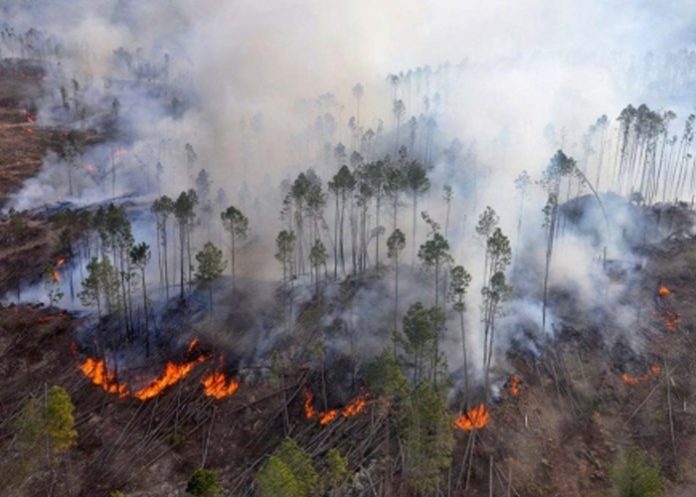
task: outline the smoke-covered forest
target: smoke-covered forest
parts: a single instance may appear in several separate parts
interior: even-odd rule
[[[492,497],[684,497],[696,494],[695,376],[696,220],[696,7],[685,1],[494,2],[288,2],[20,0],[0,3],[0,452],[0,496]]]

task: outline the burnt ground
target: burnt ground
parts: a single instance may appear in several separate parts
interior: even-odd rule
[[[10,195],[20,190],[25,180],[34,176],[40,171],[43,159],[50,150],[60,155],[68,137],[79,147],[87,147],[103,140],[103,135],[92,130],[70,132],[59,127],[41,125],[41,118],[36,109],[39,100],[55,90],[55,83],[48,80],[40,64],[35,61],[19,59],[2,59],[0,63],[0,210],[5,207]],[[0,293],[21,291],[22,286],[39,280],[46,265],[57,260],[59,250],[56,227],[51,217],[40,214],[22,213],[16,220],[21,221],[19,226],[15,224],[13,230],[9,218],[0,218]]]
[[[690,497],[696,484],[696,430],[694,425],[696,345],[694,333],[696,288],[696,240],[677,231],[670,238],[643,248],[647,263],[640,270],[640,282],[634,293],[637,322],[630,335],[641,346],[632,348],[618,341],[610,344],[600,339],[608,330],[570,308],[563,317],[567,324],[537,358],[513,354],[508,358],[522,382],[518,397],[504,390],[493,407],[490,424],[477,435],[468,496],[488,496],[489,459],[493,456],[495,495],[509,495],[583,497],[607,490],[613,462],[621,451],[634,443],[649,452],[665,471],[668,497]],[[0,494],[23,496],[105,496],[118,488],[135,497],[180,495],[191,472],[203,464],[218,471],[230,495],[242,495],[264,455],[286,434],[294,436],[319,460],[329,448],[339,447],[350,462],[366,495],[371,492],[368,475],[380,474],[379,456],[385,444],[385,420],[390,412],[382,401],[373,398],[365,413],[321,427],[303,417],[302,388],[313,376],[302,364],[285,365],[284,375],[271,376],[267,372],[248,372],[237,395],[216,401],[201,394],[200,380],[215,364],[207,361],[182,382],[151,401],[120,399],[93,386],[76,367],[85,357],[74,345],[73,334],[81,319],[51,308],[0,307],[0,446],[11,446],[11,421],[29,396],[41,397],[46,387],[57,383],[68,390],[74,402],[79,442],[57,467],[39,466],[21,488],[11,491],[8,484],[23,476],[8,456],[0,462]],[[27,70],[26,64],[19,63],[0,72],[0,202],[40,169],[42,157],[66,136],[61,130],[35,128],[25,119],[32,100],[44,92],[40,75]],[[27,213],[20,235],[9,235],[9,219],[0,221],[0,291],[15,290],[18,274],[30,281],[40,278],[43,266],[61,255],[53,219]],[[462,455],[471,435],[457,431],[454,463],[451,474],[452,488],[460,488]],[[323,312],[311,305],[299,319],[307,338]],[[672,292],[666,297],[658,296],[658,287],[663,284]],[[627,383],[621,377],[625,373],[639,380]],[[300,335],[293,347],[306,347]],[[655,364],[661,370],[647,374]]]

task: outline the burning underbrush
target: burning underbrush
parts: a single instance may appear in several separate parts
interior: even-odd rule
[[[94,385],[102,389],[107,393],[114,394],[123,399],[129,397],[142,401],[146,401],[159,396],[188,377],[201,365],[211,360],[211,354],[203,350],[198,339],[194,337],[180,355],[180,359],[174,360],[168,360],[159,374],[148,380],[143,380],[140,375],[132,375],[128,370],[119,372],[116,367],[107,367],[107,360],[88,357],[77,366],[85,377]],[[239,387],[239,379],[224,372],[213,366],[200,380],[203,393],[207,396],[219,399],[229,397],[235,394]],[[121,378],[133,377],[132,385]]]

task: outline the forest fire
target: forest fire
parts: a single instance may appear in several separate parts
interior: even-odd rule
[[[658,290],[658,295],[661,297],[667,297],[671,295],[671,292],[667,286],[661,285]]]
[[[51,272],[51,280],[55,283],[60,283],[61,280],[59,268],[63,266],[65,262],[65,259],[61,258],[56,261],[56,263]]]
[[[658,376],[661,372],[661,367],[656,364],[652,364],[649,371],[643,375],[639,376],[633,376],[629,374],[624,372],[621,376],[623,382],[628,385],[638,385],[638,384],[650,381],[653,378]]]
[[[521,381],[519,377],[513,374],[509,377],[507,389],[511,396],[516,397],[520,396],[520,389]]]
[[[457,418],[454,423],[454,426],[458,429],[466,431],[471,431],[484,428],[490,420],[490,414],[484,404],[479,404]]]
[[[667,331],[674,333],[678,331],[681,325],[681,316],[675,311],[668,309],[662,311],[658,316]]]
[[[128,396],[128,390],[127,385],[118,383],[115,372],[109,372],[104,359],[95,359],[88,357],[83,364],[79,366],[80,369],[86,377],[90,379],[93,384],[99,386],[108,393],[117,394],[120,398],[124,398]]]
[[[346,406],[341,409],[332,409],[325,412],[316,410],[313,405],[313,401],[314,395],[309,389],[305,389],[304,394],[305,398],[304,403],[305,418],[310,419],[318,419],[320,425],[324,427],[340,417],[345,418],[352,417],[364,411],[367,406],[367,399],[364,393],[359,394],[356,398],[352,399]]]
[[[197,365],[205,361],[209,356],[202,354],[193,360],[178,364],[171,361],[167,362],[164,372],[143,388],[130,392],[126,383],[118,383],[115,372],[108,371],[105,359],[94,359],[89,357],[79,367],[83,374],[93,383],[109,393],[117,394],[121,399],[130,395],[142,401],[150,399],[159,395],[165,390],[181,381],[189,375]],[[223,373],[214,373],[212,378],[208,377],[202,381],[206,395],[220,398],[234,394],[238,388],[238,383],[236,379],[227,380]],[[189,354],[197,346],[197,339],[195,339],[186,347]],[[222,377],[213,376],[216,374]]]
[[[195,367],[195,366],[206,360],[206,356],[200,356],[195,360],[179,364],[170,361],[166,364],[164,373],[152,381],[149,385],[133,393],[134,397],[144,401],[159,395],[167,388],[176,384],[188,376]]]
[[[220,399],[234,395],[237,391],[239,387],[239,382],[237,378],[232,378],[228,380],[225,374],[219,371],[215,371],[203,378],[201,382],[203,386],[205,395],[216,399]]]

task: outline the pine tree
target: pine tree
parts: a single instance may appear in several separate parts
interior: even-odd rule
[[[433,495],[439,487],[443,477],[443,472],[449,468],[451,464],[454,440],[450,420],[446,410],[442,394],[429,382],[421,382],[412,392],[407,402],[405,419],[406,423],[404,438],[405,455],[404,470],[407,484],[415,493],[423,495]]]
[[[186,489],[186,493],[191,496],[200,497],[223,497],[224,492],[219,480],[217,473],[211,470],[200,468],[195,471],[187,483]]]
[[[235,283],[235,270],[236,248],[238,242],[245,239],[248,234],[248,227],[249,223],[247,218],[240,210],[233,206],[230,206],[220,215],[225,229],[230,234],[230,248],[232,283],[234,289]]]
[[[46,403],[43,414],[45,426],[46,434],[49,438],[51,450],[54,455],[58,455],[64,453],[76,443],[77,437],[77,432],[75,429],[74,408],[70,396],[65,389],[59,386],[54,386],[49,389],[46,399]]]
[[[206,242],[202,250],[196,254],[196,259],[198,263],[198,268],[195,276],[197,281],[203,286],[208,288],[210,312],[212,315],[213,305],[213,297],[212,286],[214,282],[222,273],[227,265],[227,261],[223,260],[222,250],[218,249],[212,242]]]

